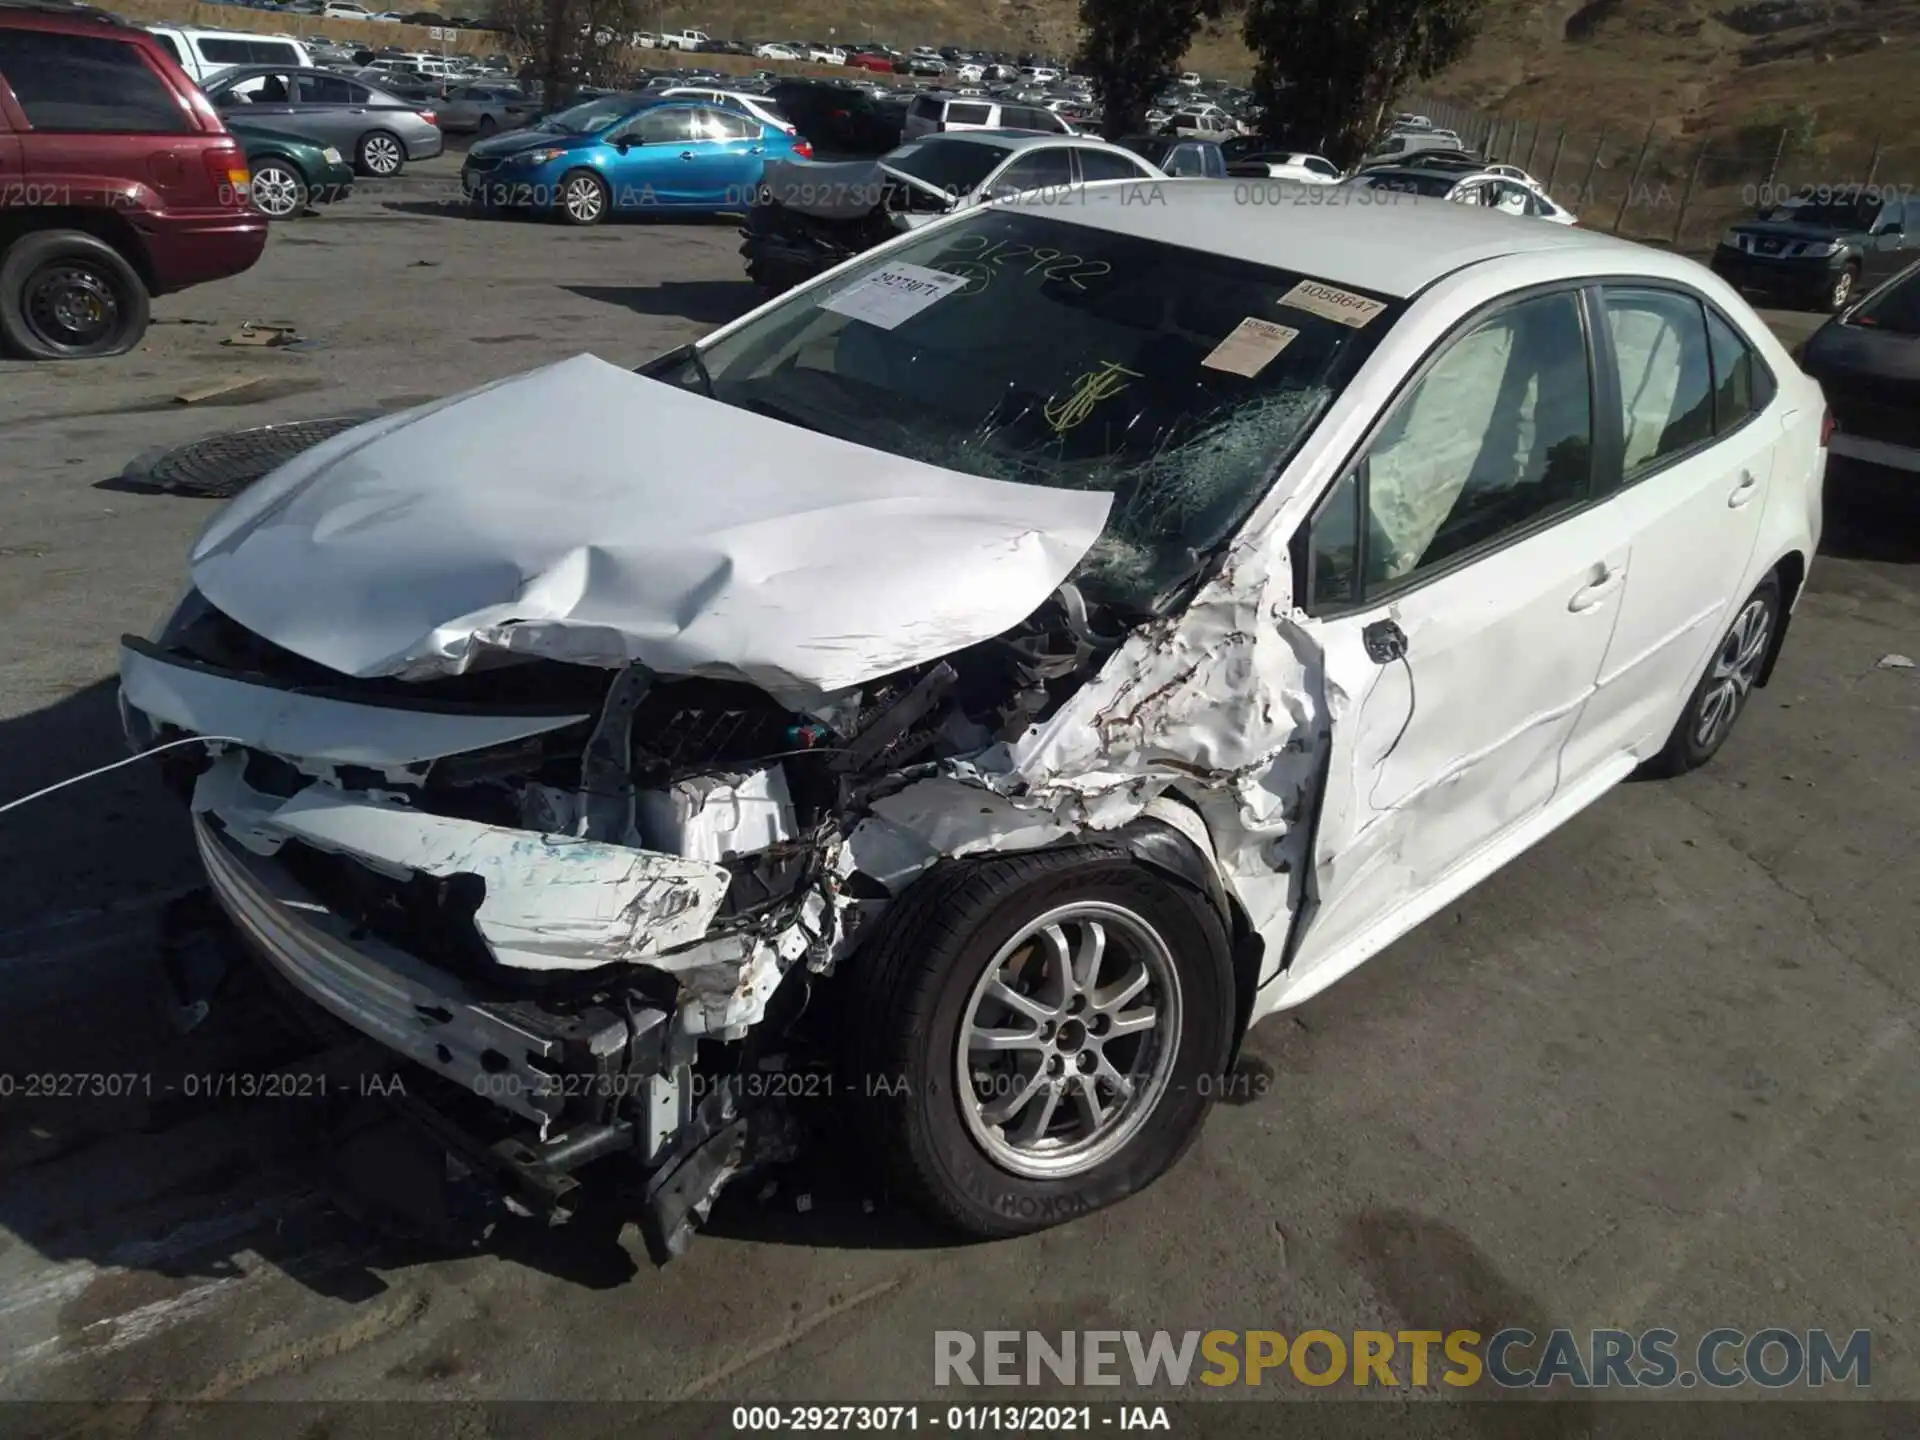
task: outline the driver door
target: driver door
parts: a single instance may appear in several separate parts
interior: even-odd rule
[[[1353,468],[1330,490],[1293,544],[1308,632],[1324,656],[1326,694],[1342,697],[1314,841],[1308,904],[1294,935],[1290,988],[1318,989],[1433,912],[1533,838],[1559,788],[1561,754],[1596,683],[1618,618],[1629,557],[1629,529],[1594,472],[1598,418],[1586,299],[1571,287],[1510,300],[1463,324],[1402,393]]]
[[[1920,216],[1920,204],[1893,193],[1884,199],[1872,225],[1862,264],[1862,291],[1877,285],[1899,271],[1915,257],[1915,247],[1905,234],[1907,227],[1904,222],[1908,215]]]

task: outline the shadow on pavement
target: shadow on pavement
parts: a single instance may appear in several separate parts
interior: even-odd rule
[[[1838,558],[1898,564],[1920,564],[1920,476],[1835,456],[1829,460],[1824,496],[1825,514],[1820,553]]]
[[[562,288],[585,299],[622,307],[641,315],[682,318],[697,323],[717,326],[738,318],[760,302],[759,292],[744,278],[740,280],[708,280],[668,282],[647,286],[566,286]]]

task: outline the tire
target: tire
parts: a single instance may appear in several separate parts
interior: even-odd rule
[[[369,131],[361,137],[356,148],[356,167],[362,174],[381,179],[392,178],[400,173],[405,163],[405,147],[396,135],[383,130]]]
[[[1721,749],[1744,709],[1778,632],[1783,606],[1782,589],[1777,575],[1769,575],[1740,607],[1731,626],[1716,649],[1661,752],[1645,768],[1650,775],[1672,778],[1704,765]]]
[[[150,298],[144,281],[125,256],[108,243],[84,231],[44,230],[24,234],[0,255],[0,347],[23,358],[41,360],[96,358],[125,353],[139,343],[148,325]]]
[[[308,208],[311,195],[303,173],[291,163],[278,157],[267,157],[253,167],[251,184],[253,204],[273,221],[295,218]]]
[[[1838,313],[1846,308],[1857,292],[1859,275],[1858,266],[1849,262],[1836,277],[1826,300],[1825,309],[1830,313]]]
[[[1171,885],[1118,850],[1083,848],[938,866],[888,911],[853,983],[841,1057],[843,1094],[850,1095],[866,1153],[879,1156],[889,1185],[937,1220],[975,1237],[998,1238],[1039,1230],[1108,1206],[1146,1187],[1175,1164],[1197,1136],[1231,1048],[1236,1010],[1227,939],[1220,920],[1204,897]],[[1037,1011],[1008,1007],[986,988],[996,974],[1045,1012],[1058,969],[1040,969],[1069,946],[1077,953],[1094,923],[1108,936],[1093,981],[1077,999],[1055,1007],[1058,1029],[1043,1029]],[[968,1068],[962,1072],[962,1035],[985,1029],[1006,1045],[1004,1049],[967,1048]],[[1086,1094],[1107,1100],[1105,1124],[1090,1130]],[[1114,1017],[1139,1024],[1150,1008],[1153,1021],[1128,1034],[1112,1033]],[[1131,1079],[1129,1096],[1101,1082],[1109,1072]],[[1126,996],[1121,982],[1145,975],[1147,988]],[[1058,952],[1042,938],[1051,924],[1063,938]],[[1093,991],[1107,994],[1107,1008],[1087,1001]]]
[[[555,214],[566,224],[583,227],[597,225],[605,218],[608,209],[609,195],[605,182],[594,171],[576,170],[565,174],[559,183]]]

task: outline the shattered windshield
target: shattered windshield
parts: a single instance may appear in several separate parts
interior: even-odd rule
[[[993,209],[865,263],[701,351],[707,379],[694,367],[676,382],[707,388],[717,400],[839,438],[984,478],[1113,493],[1108,528],[1075,576],[1090,600],[1145,614],[1243,521],[1271,478],[1399,313],[1400,305],[1290,272],[1017,211]]]

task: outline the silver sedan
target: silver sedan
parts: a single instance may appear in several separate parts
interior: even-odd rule
[[[324,146],[334,146],[351,159],[359,173],[381,179],[398,174],[406,162],[429,159],[441,153],[445,143],[434,112],[359,80],[317,69],[263,66],[224,70],[206,86],[206,94],[224,115],[239,116]]]

